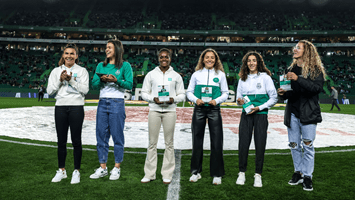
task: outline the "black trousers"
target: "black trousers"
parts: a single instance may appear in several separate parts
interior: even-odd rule
[[[193,144],[191,163],[191,173],[193,174],[202,173],[203,149],[203,145],[205,130],[206,123],[206,119],[208,119],[208,124],[210,135],[211,146],[210,165],[210,176],[215,177],[222,177],[225,173],[224,169],[223,150],[223,134],[222,119],[220,110],[220,106],[199,106],[195,105],[192,121],[192,146]]]
[[[338,109],[339,111],[340,109],[338,105],[337,100],[338,99],[332,99],[332,106],[330,110],[332,110],[334,106],[335,105]]]
[[[38,101],[41,101],[39,100],[43,101],[44,93],[43,92],[39,92],[38,95]]]
[[[67,146],[68,128],[70,127],[71,136],[72,144],[74,148],[74,165],[75,169],[80,169],[82,154],[82,142],[81,140],[82,126],[84,119],[84,111],[83,106],[55,106],[55,123],[57,134],[58,143],[57,141],[58,149],[58,164],[59,168],[65,168],[65,162],[67,153],[66,144]]]
[[[239,127],[239,171],[244,173],[247,169],[247,164],[249,149],[252,137],[253,131],[254,129],[254,141],[256,152],[256,156],[255,163],[256,167],[255,172],[260,174],[262,173],[264,158],[266,144],[267,134],[268,122],[268,118],[267,114],[255,114],[247,115],[244,111],[241,116]]]

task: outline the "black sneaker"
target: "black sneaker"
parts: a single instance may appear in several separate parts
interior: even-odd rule
[[[293,185],[297,185],[301,183],[303,183],[303,179],[300,173],[301,172],[296,171],[293,175],[292,178],[288,183],[288,184]]]
[[[312,179],[310,177],[306,176],[304,177],[303,186],[303,190],[308,191],[313,191],[312,183]]]

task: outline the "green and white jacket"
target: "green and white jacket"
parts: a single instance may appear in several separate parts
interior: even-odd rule
[[[212,88],[212,100],[215,100],[217,105],[222,103],[227,100],[229,94],[227,82],[225,73],[219,70],[216,73],[215,69],[208,69],[204,68],[201,70],[199,70],[193,73],[187,90],[187,98],[191,101],[195,103],[196,103],[197,99],[202,99],[202,92],[205,87]],[[208,106],[208,102],[204,102],[207,103],[204,105]]]
[[[259,111],[255,114],[267,114],[269,109],[277,103],[277,93],[273,82],[270,76],[265,72],[261,72],[256,74],[249,74],[245,81],[239,80],[237,90],[237,99],[245,97],[243,96],[248,96],[251,102],[255,107],[259,107]],[[242,112],[245,112],[244,108]]]

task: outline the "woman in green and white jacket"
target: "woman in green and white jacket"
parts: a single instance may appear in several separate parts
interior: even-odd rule
[[[254,187],[262,187],[261,175],[263,167],[265,149],[266,145],[268,122],[268,110],[277,103],[277,92],[271,77],[271,72],[266,67],[262,57],[258,52],[249,52],[242,58],[242,66],[239,73],[240,78],[237,89],[237,104],[242,105],[245,103],[243,97],[248,97],[252,105],[254,106],[249,113],[246,113],[244,107],[241,117],[239,128],[239,176],[236,182],[239,185],[244,185],[245,181],[245,172],[247,168],[247,162],[249,149],[252,137],[253,129],[254,131],[254,138],[256,153],[256,163]]]

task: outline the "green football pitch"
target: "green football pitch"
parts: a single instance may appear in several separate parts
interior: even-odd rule
[[[177,150],[179,169],[178,175],[179,180],[175,184],[167,185],[163,184],[160,173],[163,150],[158,150],[159,155],[158,160],[157,180],[144,184],[140,183],[140,179],[145,175],[143,170],[146,149],[125,148],[124,160],[121,165],[122,169],[120,179],[116,181],[111,181],[106,177],[96,180],[88,178],[98,166],[96,147],[92,145],[84,145],[81,169],[81,183],[73,185],[70,184],[71,174],[73,170],[73,150],[69,147],[66,163],[68,178],[58,183],[50,183],[57,168],[57,156],[56,143],[24,139],[2,136],[0,130],[0,188],[0,199],[168,199],[298,199],[354,199],[355,194],[353,182],[355,163],[355,146],[316,148],[315,170],[313,180],[314,191],[310,192],[303,191],[302,186],[291,186],[287,184],[293,173],[292,157],[289,150],[266,150],[264,168],[262,176],[263,188],[253,188],[255,161],[254,151],[250,151],[246,176],[246,184],[242,186],[235,184],[238,174],[238,151],[224,151],[224,159],[226,172],[221,185],[212,185],[212,179],[209,175],[209,157],[210,151],[205,151],[203,166],[202,179],[195,183],[189,183],[191,150]],[[47,99],[43,102],[39,102],[35,99],[0,98],[0,108],[39,106],[54,106],[54,99]],[[340,105],[342,110],[332,113],[354,114],[355,105]],[[110,171],[113,166],[113,153],[110,151],[108,165]],[[322,112],[330,111],[330,104],[321,104]],[[97,104],[86,104],[86,106],[94,106]]]

